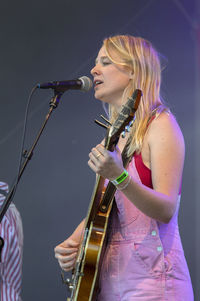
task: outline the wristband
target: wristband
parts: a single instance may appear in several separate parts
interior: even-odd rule
[[[124,181],[129,175],[127,171],[125,169],[122,174],[114,180],[110,181],[115,185],[118,185]]]
[[[121,187],[117,187],[118,190],[122,191],[127,188],[131,180],[131,179],[130,175],[128,180],[127,183],[124,183],[126,184]]]

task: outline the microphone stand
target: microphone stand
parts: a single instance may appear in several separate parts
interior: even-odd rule
[[[31,158],[32,158],[33,152],[45,127],[53,111],[58,105],[61,97],[64,92],[62,92],[54,90],[54,97],[51,99],[50,104],[50,108],[48,113],[47,114],[39,132],[29,152],[25,151],[24,154],[25,160],[22,166],[16,181],[6,199],[0,209],[0,224],[14,196],[17,186],[26,167]],[[0,263],[1,261],[1,253],[4,243],[3,238],[0,237]]]

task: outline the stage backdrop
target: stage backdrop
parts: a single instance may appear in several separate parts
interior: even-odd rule
[[[115,34],[131,34],[149,39],[160,53],[163,69],[162,95],[176,117],[182,129],[185,138],[186,152],[181,205],[179,220],[181,236],[194,287],[196,291],[196,300],[199,300],[197,290],[199,262],[197,260],[197,246],[196,241],[198,237],[197,199],[198,185],[195,170],[200,167],[196,156],[198,135],[196,130],[197,108],[196,78],[198,73],[196,63],[196,35],[194,22],[197,15],[195,0],[166,1],[152,0],[104,0],[100,1],[88,0],[83,1],[57,0],[14,1],[9,0],[1,2],[0,17],[0,67],[0,181],[7,181],[11,186],[17,170],[25,109],[30,91],[37,83],[55,80],[64,80],[76,78],[83,75],[89,76],[103,38]],[[85,216],[96,177],[87,165],[89,150],[104,138],[105,131],[93,123],[103,111],[101,103],[94,99],[93,92],[67,91],[63,96],[57,109],[55,109],[19,185],[14,201],[21,213],[24,229],[23,291],[22,298],[29,301],[42,300],[66,300],[67,292],[61,282],[59,265],[54,257],[54,246],[68,237],[79,222]],[[53,95],[53,91],[37,90],[32,99],[24,148],[29,149],[42,123],[49,108],[49,102]]]

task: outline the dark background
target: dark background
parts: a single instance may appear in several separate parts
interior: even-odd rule
[[[182,240],[196,295],[196,300],[200,300],[198,289],[200,264],[198,258],[199,236],[199,169],[200,165],[199,158],[199,84],[198,80],[199,68],[197,61],[197,41],[195,28],[198,24],[198,0],[167,0],[163,1],[155,0],[104,0],[100,1],[88,0],[82,1],[58,0],[12,1],[0,1],[0,92],[0,180],[7,182],[11,185],[16,174],[22,133],[22,127],[28,95],[35,83],[56,80],[71,79],[84,75],[88,76],[103,38],[115,34],[130,34],[143,37],[151,41],[161,54],[161,59],[164,69],[163,74],[162,95],[175,115],[182,129],[185,138],[186,152],[181,205],[179,223]],[[23,300],[66,300],[66,288],[61,284],[59,267],[54,257],[53,247],[69,236],[75,227],[86,214],[94,183],[95,177],[87,165],[89,150],[104,137],[105,132],[92,122],[103,112],[102,104],[93,98],[93,92],[69,91],[64,94],[58,107],[54,112],[40,140],[34,155],[23,176],[14,199],[23,219],[24,233],[23,286],[22,296]],[[25,148],[29,149],[32,142],[44,119],[49,107],[48,103],[53,95],[52,91],[36,90],[31,104]]]

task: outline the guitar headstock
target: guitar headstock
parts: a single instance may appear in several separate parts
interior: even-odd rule
[[[115,142],[116,142],[120,135],[124,130],[127,125],[133,120],[135,113],[139,105],[140,99],[142,95],[142,91],[138,89],[136,89],[133,94],[132,97],[129,98],[126,103],[122,108],[116,120],[112,126],[109,129],[107,140],[108,141],[104,144],[107,146],[107,149],[110,149]]]

